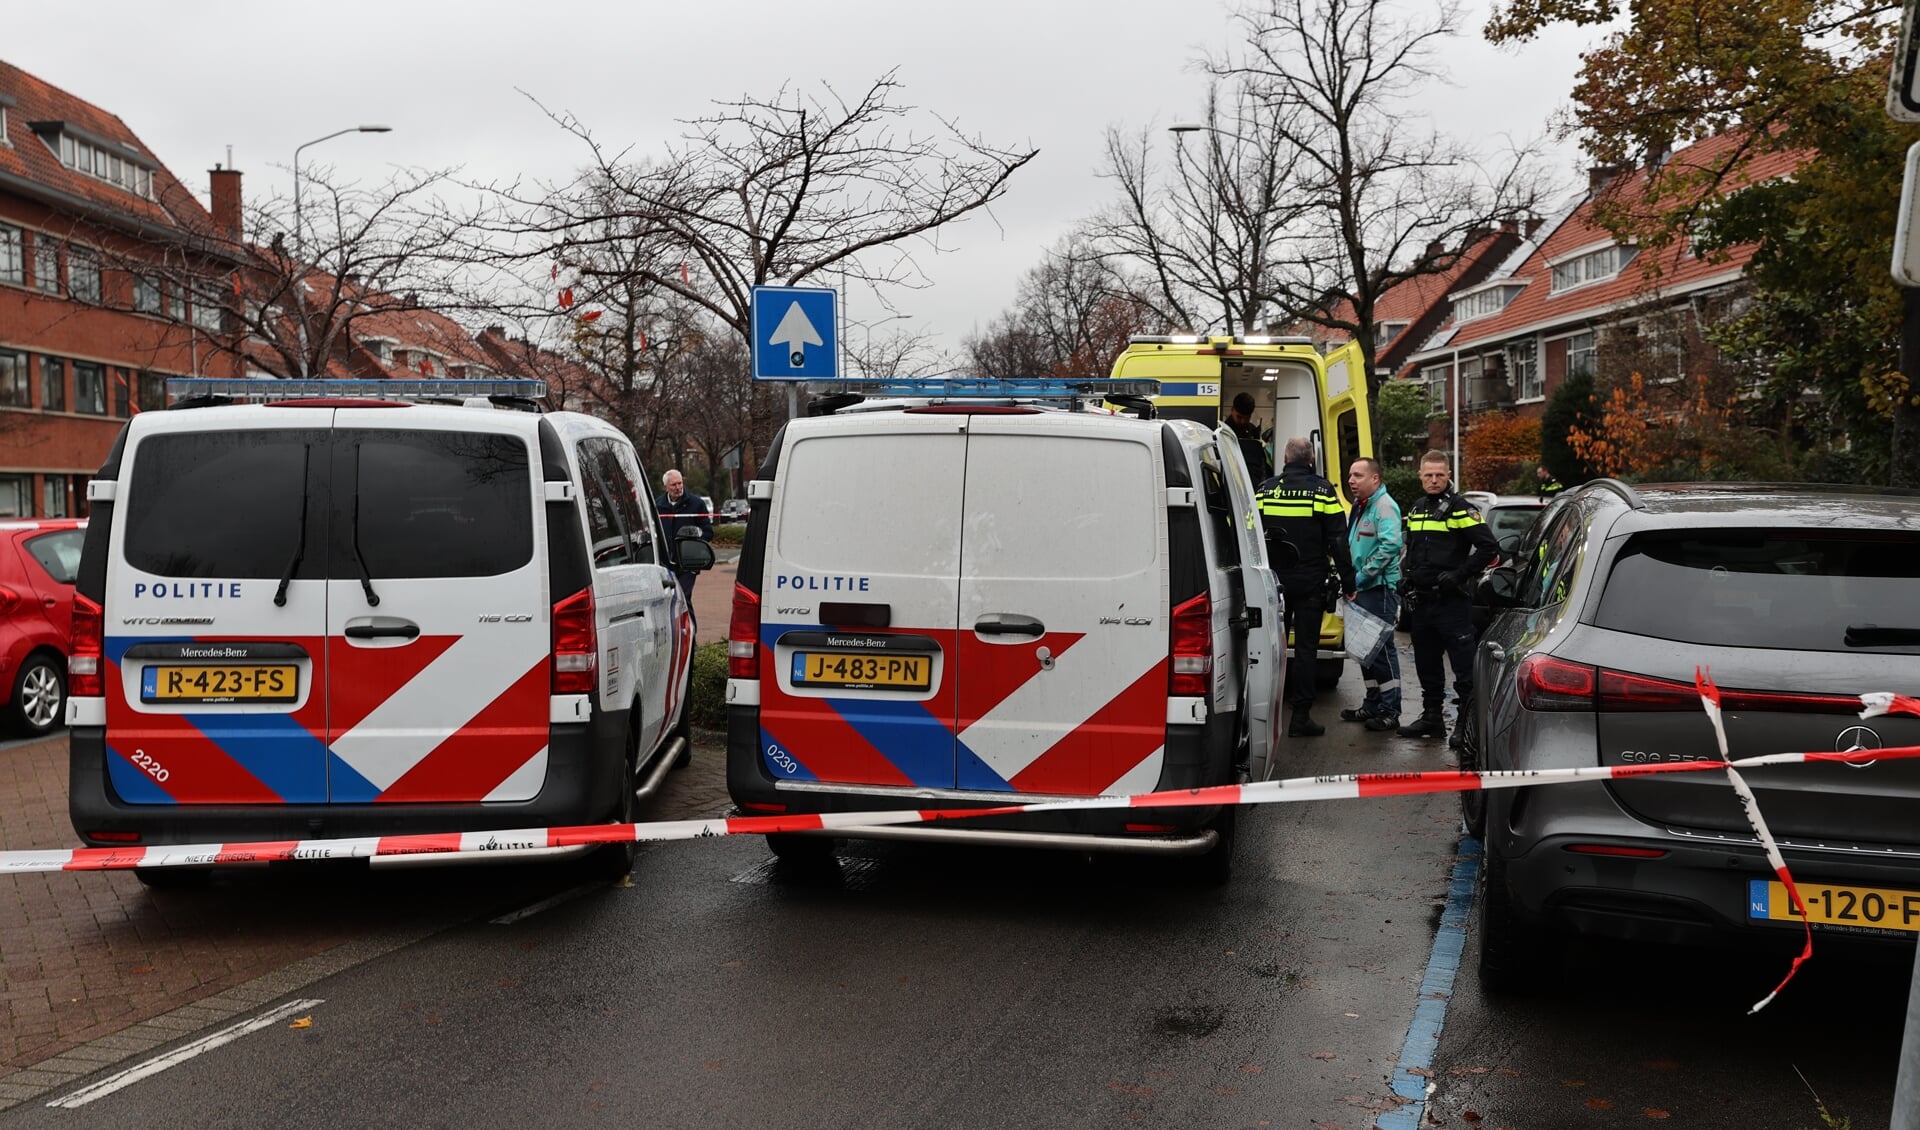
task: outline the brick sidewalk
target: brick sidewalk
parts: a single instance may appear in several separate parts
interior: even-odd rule
[[[129,872],[81,872],[0,876],[0,1084],[30,1065],[194,1001],[212,996],[352,940],[395,931],[427,931],[520,904],[572,881],[550,868],[465,868],[337,873],[240,872],[203,890],[151,893]],[[0,850],[62,848],[76,844],[66,812],[67,740],[57,737],[0,751]],[[676,773],[643,814],[647,820],[718,816],[728,805],[718,736],[701,734],[690,769]],[[731,580],[711,587],[731,597]]]

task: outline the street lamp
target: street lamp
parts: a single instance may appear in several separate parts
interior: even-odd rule
[[[297,320],[297,327],[301,342],[303,377],[312,375],[305,370],[308,364],[305,320],[304,315],[304,297],[301,291],[304,272],[303,217],[301,198],[301,153],[304,149],[349,133],[390,133],[391,126],[375,124],[365,124],[341,129],[297,146],[294,152],[293,167],[293,190],[295,209],[294,225],[295,287],[295,299],[301,306],[300,316]]]

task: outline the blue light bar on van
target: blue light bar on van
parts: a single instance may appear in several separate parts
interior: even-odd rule
[[[222,397],[238,401],[260,402],[293,399],[369,399],[401,401],[459,399],[474,397],[501,397],[535,400],[546,396],[546,382],[532,379],[240,379],[197,378],[167,378],[166,391],[175,400],[197,397]]]
[[[848,393],[871,397],[965,399],[1061,399],[1120,396],[1150,396],[1158,393],[1160,381],[1152,379],[1041,379],[930,378],[919,380],[857,380],[827,383],[809,382],[809,389],[816,393]]]

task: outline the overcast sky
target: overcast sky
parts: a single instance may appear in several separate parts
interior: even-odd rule
[[[894,299],[913,325],[951,348],[1010,303],[1016,280],[1070,225],[1106,201],[1106,185],[1096,177],[1105,129],[1155,127],[1196,118],[1206,84],[1195,60],[1237,42],[1223,0],[978,0],[942,5],[896,0],[728,0],[602,4],[332,0],[304,5],[206,0],[176,4],[65,0],[9,4],[2,58],[121,117],[181,180],[205,196],[207,171],[231,149],[249,194],[289,190],[293,147],[336,129],[369,121],[394,127],[387,135],[348,135],[307,150],[306,160],[367,184],[383,181],[394,166],[463,167],[468,178],[564,178],[583,158],[579,145],[548,122],[526,95],[582,118],[604,140],[653,153],[713,99],[828,82],[851,94],[897,66],[906,103],[942,114],[992,143],[1040,149],[989,217],[975,217],[942,237],[948,253],[917,257],[932,287]],[[1464,34],[1444,52],[1453,85],[1433,88],[1430,109],[1441,127],[1484,147],[1547,135],[1550,115],[1565,106],[1579,55],[1594,33],[1562,29],[1522,49],[1494,49],[1479,38],[1488,0],[1465,0]],[[1570,145],[1558,144],[1550,165],[1571,186],[1580,160]],[[886,313],[856,301],[850,320],[878,320]]]

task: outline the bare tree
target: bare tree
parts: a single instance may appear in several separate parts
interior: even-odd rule
[[[773,283],[791,285],[825,276],[878,288],[926,286],[909,249],[909,240],[935,240],[941,228],[986,207],[1005,193],[1009,177],[1038,153],[994,147],[937,118],[944,137],[904,132],[909,109],[891,103],[900,83],[889,72],[851,102],[829,90],[820,98],[783,88],[773,96],[719,103],[716,113],[687,122],[687,133],[657,161],[630,161],[627,151],[609,151],[571,115],[554,115],[557,122],[586,145],[591,161],[577,182],[554,191],[499,188],[523,257],[553,257],[590,278],[609,269],[595,252],[609,242],[658,241],[678,253],[667,259],[615,268],[705,310],[748,342],[753,286]]]
[[[352,349],[365,327],[410,310],[467,306],[467,298],[454,292],[446,249],[457,242],[457,224],[433,196],[448,174],[409,170],[372,189],[338,181],[326,170],[303,170],[303,200],[297,227],[292,201],[278,194],[247,204],[240,229],[223,228],[210,217],[188,220],[184,231],[165,238],[93,240],[78,228],[68,234],[69,286],[88,288],[90,302],[145,314],[190,332],[198,357],[235,357],[246,369],[280,377],[324,376],[353,371]]]
[[[1085,232],[1074,232],[1058,242],[1021,278],[1014,305],[967,341],[974,370],[991,377],[1103,376],[1132,334],[1166,326],[1149,301],[1138,296],[1147,288],[1128,278]]]
[[[1214,74],[1247,82],[1271,123],[1277,150],[1290,155],[1298,215],[1290,231],[1276,302],[1310,321],[1346,332],[1360,343],[1372,387],[1377,387],[1374,313],[1381,296],[1404,280],[1443,269],[1451,260],[1429,248],[1460,245],[1472,234],[1534,213],[1542,189],[1530,151],[1516,148],[1493,165],[1421,121],[1416,111],[1419,92],[1444,77],[1433,58],[1441,43],[1457,34],[1459,9],[1452,0],[1408,14],[1392,0],[1271,0],[1237,15],[1247,37],[1243,56],[1213,62]]]
[[[1090,242],[1107,256],[1134,265],[1140,282],[1137,293],[1170,328],[1246,333],[1291,310],[1284,303],[1289,292],[1279,274],[1284,245],[1310,206],[1293,183],[1297,161],[1292,149],[1299,127],[1283,119],[1293,111],[1240,76],[1223,92],[1219,82],[1210,90],[1204,124],[1177,128],[1172,167],[1163,173],[1155,164],[1152,129],[1129,136],[1116,129],[1108,131],[1105,176],[1119,188],[1119,201],[1095,216],[1086,226]]]

